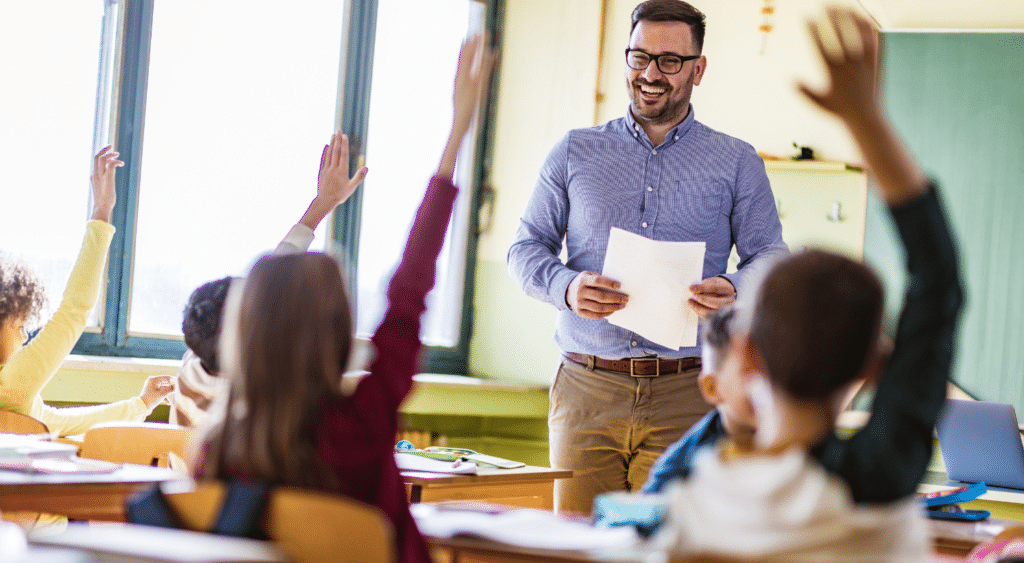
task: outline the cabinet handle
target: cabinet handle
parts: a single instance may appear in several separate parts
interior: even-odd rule
[[[827,219],[832,222],[844,222],[847,218],[842,212],[842,206],[841,202],[837,201],[833,202],[831,210],[826,216]]]

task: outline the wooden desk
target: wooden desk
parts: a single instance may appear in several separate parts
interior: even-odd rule
[[[437,563],[495,563],[499,562],[516,563],[633,563],[663,560],[648,547],[641,546],[626,549],[562,550],[516,546],[481,538],[464,536],[446,537],[436,537],[425,535]],[[964,561],[967,554],[979,544],[990,541],[1005,529],[1020,524],[1016,521],[1003,519],[991,519],[978,523],[929,520],[933,538],[934,552],[933,563],[952,563]],[[735,563],[750,562],[764,563],[784,561],[787,558],[776,558],[734,559],[722,557],[710,557],[705,555],[672,559],[672,563]],[[472,509],[488,512],[501,511],[505,509],[493,505],[481,504],[475,506],[467,504],[463,509]]]
[[[469,501],[479,501],[534,508],[553,509],[553,487],[555,479],[572,478],[572,471],[530,466],[514,469],[480,469],[478,475],[459,475],[406,471],[402,473],[410,502]]]
[[[0,512],[11,511],[40,512],[67,516],[72,519],[91,520],[125,521],[124,504],[129,497],[150,485],[170,481],[190,479],[180,473],[164,468],[131,464],[125,465],[112,473],[92,474],[36,474],[11,471],[0,471]]]

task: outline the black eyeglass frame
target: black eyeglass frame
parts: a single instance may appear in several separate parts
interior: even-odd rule
[[[628,46],[625,50],[626,61],[629,68],[640,71],[646,70],[653,61],[661,74],[672,75],[681,72],[686,62],[698,59],[702,56],[698,55],[683,56],[671,53],[666,53],[658,55],[654,55],[640,49],[628,48]],[[668,72],[663,69],[660,64],[661,57],[674,57],[680,59],[681,63],[679,69],[674,72]],[[630,52],[636,52],[641,53],[649,58],[648,63],[642,68],[636,68],[630,64]]]

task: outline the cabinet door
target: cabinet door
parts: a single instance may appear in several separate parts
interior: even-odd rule
[[[866,205],[866,175],[859,171],[821,171],[779,170],[768,168],[768,174],[776,199],[782,225],[784,240],[794,252],[808,246],[821,247],[847,255],[858,260],[862,258],[863,251]]]

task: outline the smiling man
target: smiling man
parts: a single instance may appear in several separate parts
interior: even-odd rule
[[[709,409],[696,387],[700,363],[700,347],[669,349],[607,322],[604,317],[624,307],[629,297],[618,290],[618,282],[600,275],[612,226],[656,240],[706,242],[703,281],[692,286],[690,305],[701,317],[732,303],[749,286],[753,271],[761,268],[775,256],[786,254],[774,200],[761,159],[750,145],[696,122],[690,100],[693,87],[700,84],[708,64],[702,53],[705,15],[682,0],[648,0],[634,10],[625,68],[630,104],[627,115],[600,126],[570,131],[549,153],[508,254],[510,273],[527,294],[559,309],[554,339],[564,354],[552,383],[549,424],[551,466],[574,470],[574,479],[556,481],[556,509],[588,513],[595,494],[616,490],[640,490],[655,459]],[[726,275],[727,259],[734,245],[740,260],[738,271]],[[567,254],[565,264],[558,258],[564,238]]]

